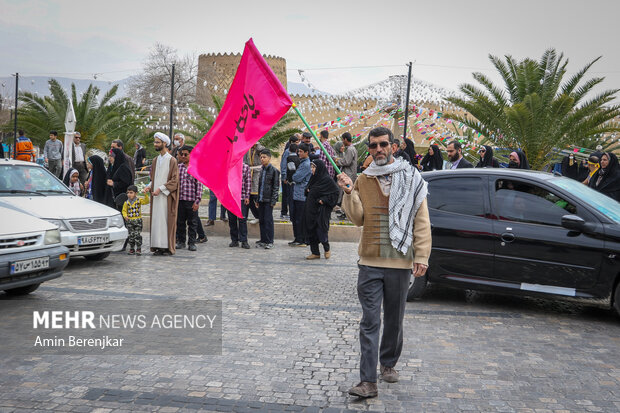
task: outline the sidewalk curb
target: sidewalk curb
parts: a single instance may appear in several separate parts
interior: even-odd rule
[[[359,243],[361,236],[361,227],[345,225],[330,225],[329,236],[330,242],[350,242]],[[201,219],[207,236],[216,236],[229,237],[230,235],[228,223],[217,219],[214,226],[206,226],[207,219]],[[293,231],[292,224],[288,222],[274,222],[274,238],[281,240],[293,240]],[[260,238],[260,231],[259,224],[252,224],[248,223],[248,238],[256,239]],[[150,217],[143,215],[143,231],[150,231]]]

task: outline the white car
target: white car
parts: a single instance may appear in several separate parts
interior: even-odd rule
[[[61,245],[60,233],[55,225],[32,216],[7,208],[0,207],[0,215],[2,222],[0,229],[0,290],[4,290],[8,295],[21,295],[30,293],[37,289],[41,283],[61,276],[63,270],[69,262],[69,253],[67,248]]]
[[[0,205],[41,218],[57,226],[61,235],[61,243],[69,249],[71,257],[82,256],[91,260],[100,260],[106,258],[110,252],[121,250],[128,235],[122,216],[117,210],[91,200],[75,196],[62,182],[43,167],[34,163],[4,159],[0,159]]]

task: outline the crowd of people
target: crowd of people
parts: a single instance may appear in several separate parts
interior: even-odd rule
[[[260,225],[260,239],[255,243],[258,248],[271,249],[274,245],[274,209],[282,187],[282,217],[291,219],[294,237],[289,246],[311,247],[307,260],[321,259],[321,245],[324,258],[330,258],[329,231],[331,213],[336,207],[357,226],[363,227],[359,248],[357,291],[363,314],[360,324],[360,382],[347,391],[352,395],[365,398],[378,396],[377,379],[392,383],[400,381],[396,367],[403,348],[403,320],[411,274],[417,278],[426,274],[431,248],[431,226],[427,202],[427,185],[420,172],[442,169],[475,168],[464,156],[462,144],[455,140],[446,145],[447,163],[438,145],[432,144],[424,157],[418,157],[412,141],[396,139],[388,128],[378,127],[371,130],[366,142],[369,156],[361,165],[362,173],[358,175],[358,155],[349,133],[342,134],[340,142],[331,147],[328,131],[321,131],[320,147],[313,146],[310,133],[292,135],[286,144],[279,170],[273,165],[271,151],[257,143],[245,155],[242,169],[241,218],[226,210],[231,240],[229,246],[249,249],[247,221],[251,211]],[[186,144],[182,134],[175,134],[173,144],[167,135],[157,131],[154,136],[154,148],[157,153],[150,166],[150,182],[141,195],[135,183],[135,171],[145,164],[146,153],[140,145],[136,145],[136,154],[132,157],[125,153],[121,140],[113,141],[108,155],[109,165],[98,155],[87,156],[86,148],[77,135],[72,148],[72,167],[63,178],[71,192],[118,209],[125,219],[129,234],[127,241],[130,254],[142,254],[142,207],[150,205],[150,248],[154,255],[171,255],[183,247],[196,252],[196,243],[206,239],[198,213],[204,187],[188,171],[193,147]],[[616,200],[620,200],[620,171],[616,154],[597,151],[588,158],[586,170],[581,172],[574,156],[568,156],[561,166],[565,174]],[[62,161],[62,144],[58,146],[57,133],[52,131],[44,150],[50,172],[59,174],[58,158]],[[477,168],[496,168],[500,166],[489,145],[479,147]],[[526,154],[519,149],[509,153],[509,168],[530,169]],[[209,202],[209,221],[214,222],[218,202],[212,193],[213,217]],[[341,169],[338,176],[332,161]]]
[[[323,257],[330,258],[329,229],[332,210],[340,220],[347,218],[346,207],[343,203],[344,192],[338,185],[334,166],[325,151],[354,185],[360,171],[366,171],[375,159],[370,154],[358,167],[358,154],[350,133],[343,133],[333,147],[330,143],[328,130],[322,130],[319,139],[324,150],[313,144],[311,133],[293,134],[285,145],[278,169],[271,163],[271,152],[257,142],[244,156],[241,207],[243,217],[237,217],[220,205],[220,219],[228,223],[231,240],[230,247],[249,249],[247,223],[259,223],[261,237],[254,245],[259,248],[272,249],[274,242],[273,210],[282,192],[280,219],[291,221],[293,229],[293,240],[288,243],[291,247],[310,247],[309,260],[322,258],[318,246],[323,245]],[[128,241],[130,254],[141,254],[142,215],[136,211],[150,198],[139,194],[134,184],[136,170],[142,170],[148,165],[146,149],[136,142],[133,157],[126,153],[121,139],[112,141],[108,155],[108,167],[103,157],[88,152],[79,132],[75,133],[71,147],[71,168],[62,176],[65,148],[56,131],[50,131],[43,153],[48,170],[61,179],[75,195],[85,197],[122,211],[131,233]],[[151,184],[147,188],[151,195],[151,248],[156,255],[173,253],[180,247],[196,252],[196,243],[206,242],[207,238],[198,211],[204,187],[187,172],[192,146],[186,144],[182,133],[175,134],[172,141],[159,131],[154,138],[154,147],[159,154],[152,162],[150,169]],[[448,169],[501,167],[491,146],[483,145],[478,149],[479,161],[474,165],[463,157],[463,145],[456,139],[445,146],[445,157],[438,144],[431,144],[424,156],[417,155],[412,140],[392,138],[389,144],[391,155],[422,171]],[[596,151],[583,163],[577,162],[572,154],[563,160],[561,170],[563,175],[580,181],[598,191],[620,201],[620,168],[615,154]],[[35,153],[32,143],[20,129],[14,157],[21,160],[34,161]],[[518,149],[509,153],[508,168],[530,169],[526,154]],[[207,226],[214,225],[217,217],[217,196],[210,190]],[[248,222],[250,212],[255,219]]]

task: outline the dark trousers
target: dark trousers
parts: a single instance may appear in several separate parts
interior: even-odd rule
[[[235,242],[247,242],[247,219],[249,208],[249,206],[245,205],[243,200],[241,204],[241,209],[243,217],[244,218],[240,218],[233,214],[232,212],[228,211],[228,216],[231,241]]]
[[[176,237],[178,242],[185,244],[187,237],[187,243],[192,246],[196,241],[196,221],[197,211],[193,211],[194,202],[190,201],[180,200],[178,207],[177,226]],[[185,236],[188,231],[188,237]]]
[[[292,216],[293,212],[292,211],[294,208],[294,201],[293,197],[294,193],[294,189],[293,185],[289,184],[284,185],[288,188],[287,191],[287,203],[289,210],[289,216],[291,219],[291,223],[292,221]],[[284,200],[284,196],[283,194],[283,198]]]
[[[301,243],[306,243],[306,238],[304,221],[303,216],[304,218],[305,201],[301,201],[293,200],[293,212],[291,216],[291,220],[293,225],[294,238],[295,237],[294,241]]]
[[[282,183],[282,190],[281,215],[288,215],[289,208],[288,193],[290,189],[289,185]]]
[[[258,209],[259,214],[260,234],[260,241],[267,244],[272,244],[274,241],[274,231],[273,210],[273,206],[268,202],[260,202]]]
[[[361,350],[360,377],[361,381],[377,382],[377,364],[378,354],[381,365],[394,368],[400,356],[403,344],[403,321],[406,303],[406,299],[411,275],[411,269],[398,269],[374,267],[358,265],[359,269],[357,290],[363,312],[363,316],[360,323],[360,344]],[[379,341],[382,301],[384,313],[384,328],[379,347]]]
[[[310,246],[312,254],[316,255],[320,255],[319,244],[320,243],[323,245],[325,253],[330,250],[330,246],[328,240],[328,233],[321,229],[318,224],[313,232],[308,234],[308,241],[310,242]]]
[[[258,194],[255,195],[251,194],[250,197],[250,202],[249,209],[252,213],[255,218],[256,219],[260,219],[258,207],[257,208],[255,203],[259,202],[258,201]],[[248,217],[249,219],[249,214]]]
[[[62,180],[63,179],[62,172],[63,168],[62,163],[62,159],[48,159],[48,170],[55,176],[61,179]]]

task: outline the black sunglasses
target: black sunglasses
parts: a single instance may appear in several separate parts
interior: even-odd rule
[[[374,142],[368,144],[368,148],[371,149],[376,149],[379,144],[382,148],[385,148],[389,146],[390,144],[391,143],[387,141],[383,141],[379,143]]]

